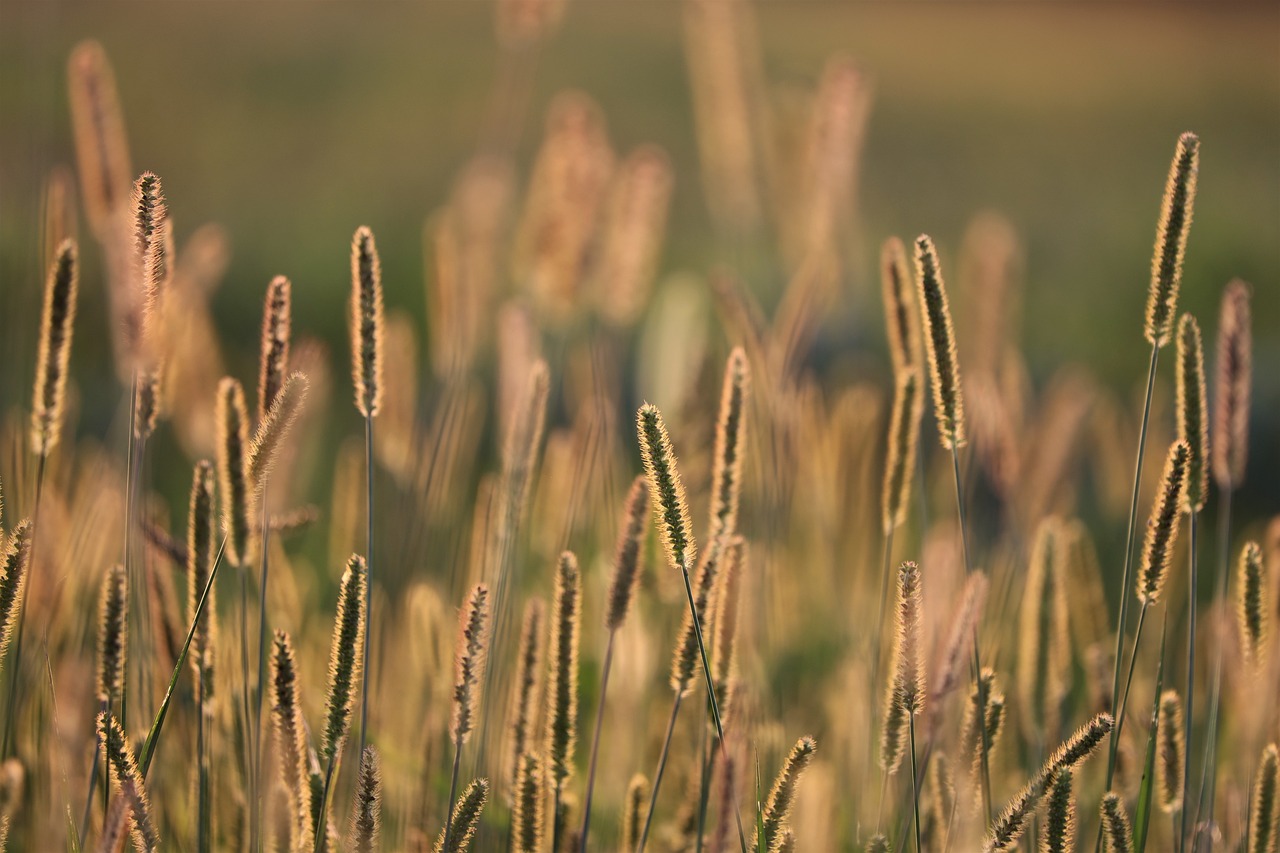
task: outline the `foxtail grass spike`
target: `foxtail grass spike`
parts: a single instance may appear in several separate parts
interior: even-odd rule
[[[214,526],[216,509],[214,493],[214,468],[207,460],[201,460],[195,467],[189,505],[188,533],[186,559],[188,589],[187,602],[187,621],[195,624],[190,655],[197,690],[204,690],[206,699],[212,692],[216,622],[215,590],[210,586],[207,601],[198,621],[196,616],[201,596],[205,589],[212,571],[215,552]]]
[[[895,377],[899,377],[909,368],[922,369],[922,345],[916,301],[915,289],[912,281],[905,247],[898,237],[889,237],[882,246],[880,260],[880,271],[888,345]]]
[[[572,774],[578,717],[578,667],[581,614],[581,580],[576,557],[566,550],[559,558],[555,579],[555,593],[550,629],[547,693],[546,744],[547,769],[555,784],[559,785]]]
[[[489,791],[488,779],[480,778],[469,784],[453,808],[451,823],[452,831],[447,847],[443,831],[438,838],[433,853],[464,853],[469,850],[476,834],[484,807],[487,802]]]
[[[46,280],[38,354],[32,416],[32,446],[37,456],[46,457],[59,440],[61,434],[66,385],[78,295],[78,253],[75,241],[67,238],[59,246]]]
[[[135,753],[116,717],[105,712],[97,715],[97,730],[99,742],[105,745],[106,764],[117,784],[131,788],[132,792],[129,796],[135,835],[135,845],[146,851],[156,850],[159,846],[159,841],[142,777],[135,759]]]
[[[361,648],[363,628],[367,615],[365,610],[367,574],[364,558],[353,554],[348,563],[341,582],[331,651],[325,725],[321,753],[322,760],[330,761],[340,754],[349,730],[361,665]]]
[[[371,746],[366,746],[361,756],[351,827],[352,853],[376,853],[380,848],[382,785],[379,759],[376,750]]]
[[[1209,480],[1209,439],[1208,408],[1201,331],[1193,315],[1184,314],[1178,323],[1176,379],[1176,396],[1177,437],[1188,444],[1190,455],[1187,473],[1184,512],[1198,512],[1204,508]]]
[[[1273,742],[1264,749],[1253,784],[1254,794],[1249,824],[1251,837],[1247,849],[1249,853],[1275,853],[1280,845],[1280,802],[1280,753],[1277,748],[1277,744]]]
[[[127,576],[122,565],[117,564],[110,567],[104,577],[99,602],[97,651],[96,690],[98,701],[105,704],[122,695],[128,639],[128,601]]]
[[[1049,785],[1046,819],[1038,849],[1039,853],[1073,853],[1076,849],[1075,839],[1076,833],[1076,806],[1072,792],[1073,774],[1068,770],[1056,773]]]
[[[530,752],[521,756],[518,765],[512,817],[512,842],[514,853],[541,853],[546,832],[545,807],[546,772],[544,762],[539,754]]]
[[[382,360],[384,321],[380,262],[373,233],[369,228],[362,226],[354,234],[351,256],[352,288],[351,311],[351,339],[356,406],[361,415],[367,418],[376,416],[380,408],[382,385]]]
[[[311,799],[309,787],[310,766],[307,742],[307,730],[302,714],[299,677],[294,653],[289,635],[278,629],[274,636],[271,663],[271,716],[273,723],[280,774],[290,806],[290,833],[294,841],[292,849],[310,850],[313,845],[314,816],[311,811]]]
[[[1162,347],[1168,342],[1173,325],[1187,239],[1193,212],[1199,161],[1199,138],[1191,132],[1180,135],[1167,181],[1160,213],[1144,327],[1145,337],[1153,346]]]
[[[865,853],[889,853],[892,849],[888,837],[881,833],[871,837],[865,848]]]
[[[218,390],[216,419],[218,431],[217,446],[217,462],[222,513],[222,528],[226,539],[225,554],[231,565],[244,566],[249,564],[255,513],[253,505],[254,493],[248,478],[248,425],[243,390],[238,380],[228,377],[221,380]]]
[[[740,537],[736,537],[726,546],[714,590],[714,603],[711,609],[712,617],[709,621],[711,633],[711,668],[722,720],[728,717],[731,703],[731,687],[736,675],[736,652],[741,590],[747,555],[746,543]]]
[[[1075,731],[1072,736],[1052,753],[1042,773],[1044,775],[1064,769],[1072,769],[1091,755],[1102,741],[1113,730],[1114,718],[1108,713],[1101,713],[1096,715],[1087,723]]]
[[[257,417],[259,423],[265,420],[282,389],[288,369],[291,338],[291,282],[284,276],[276,276],[270,283],[266,292],[263,316],[260,350]]]
[[[160,229],[168,214],[165,198],[159,177],[147,170],[134,182],[132,202],[133,232],[132,236],[134,256],[139,264],[145,263],[151,255],[153,242],[158,238]],[[140,268],[140,272],[145,278],[147,271]]]
[[[132,173],[128,143],[114,73],[104,50],[98,41],[87,40],[75,45],[68,64],[68,89],[81,189],[87,218],[96,234],[104,238],[114,216],[127,203]]]
[[[523,616],[515,678],[508,724],[510,748],[508,775],[511,791],[515,790],[520,761],[529,746],[541,699],[540,690],[543,665],[545,606],[541,599],[533,598],[526,603]]]
[[[1188,445],[1183,440],[1176,440],[1169,450],[1157,495],[1147,527],[1141,563],[1139,568],[1137,597],[1145,605],[1155,604],[1159,599],[1173,554],[1179,527],[1179,519],[1185,503],[1184,496],[1190,453]]]
[[[1237,614],[1245,660],[1258,670],[1265,664],[1269,642],[1269,622],[1270,608],[1268,601],[1270,590],[1267,568],[1261,547],[1255,542],[1248,542],[1243,548],[1239,562],[1239,572]]]
[[[3,554],[0,558],[0,661],[3,661],[20,620],[25,587],[28,582],[29,563],[33,537],[33,527],[30,521],[24,519],[12,532],[5,543]]]
[[[810,763],[816,751],[816,740],[807,736],[801,738],[792,749],[772,787],[763,809],[763,834],[758,834],[755,840],[757,851],[772,850],[780,837],[794,805],[798,783]]]
[[[305,405],[310,385],[305,375],[294,371],[285,378],[267,414],[261,419],[248,448],[248,477],[250,485],[256,492],[259,499],[281,449],[285,444],[293,425]]]
[[[975,776],[981,770],[982,732],[978,727],[980,718],[985,721],[988,757],[995,752],[1003,729],[1005,697],[999,686],[994,669],[985,666],[979,675],[980,684],[976,682],[970,691],[961,731],[961,752],[970,759]]]
[[[1067,681],[1071,669],[1064,551],[1060,521],[1052,517],[1042,521],[1036,531],[1021,609],[1017,665],[1017,685],[1024,729],[1034,741],[1057,729],[1059,708],[1070,687]]]
[[[891,775],[898,771],[906,746],[906,734],[910,718],[922,710],[924,701],[924,685],[920,654],[921,604],[920,571],[914,562],[905,562],[898,568],[897,585],[896,627],[892,657],[892,676],[886,698],[886,709],[881,741],[880,763],[885,772]]]
[[[735,347],[731,353],[726,366],[714,445],[710,535],[711,539],[735,533],[740,502],[743,456],[746,448],[745,430],[750,377],[749,364],[743,347]]]
[[[890,425],[882,495],[882,530],[887,534],[905,522],[914,471],[923,407],[923,397],[920,370],[913,365],[906,365],[897,376]]]
[[[487,654],[489,615],[489,588],[484,584],[477,584],[472,590],[460,615],[455,668],[450,736],[455,743],[465,743],[470,737],[479,705]]]
[[[1114,792],[1107,792],[1102,799],[1101,811],[1106,853],[1133,853],[1133,834],[1131,825],[1125,810],[1125,805],[1120,795]]]
[[[617,544],[607,606],[606,627],[610,632],[618,630],[624,622],[633,601],[640,574],[642,552],[649,513],[650,496],[647,480],[640,474],[633,482],[627,497]]]
[[[673,690],[680,696],[687,695],[691,689],[699,667],[699,653],[697,632],[692,615],[687,609],[683,615],[674,650],[671,675],[669,681]],[[725,541],[716,539],[705,552],[694,576],[692,587],[695,606],[701,620],[710,610],[711,598],[724,554]]]
[[[644,404],[637,413],[637,424],[640,446],[647,479],[652,490],[655,520],[671,566],[676,569],[687,571],[695,564],[696,553],[685,492],[670,439],[661,414],[652,404]]]
[[[990,586],[986,573],[977,568],[967,577],[962,598],[952,622],[938,667],[931,699],[938,701],[948,695],[960,684],[963,671],[963,664],[974,631],[980,622],[984,611]]]
[[[922,309],[925,350],[929,364],[935,411],[940,439],[944,448],[950,449],[962,446],[966,443],[965,417],[960,370],[952,319],[938,258],[933,242],[928,236],[922,235],[916,241],[917,286]]]
[[[635,774],[631,779],[626,790],[624,805],[621,849],[628,852],[637,850],[644,821],[646,804],[649,798],[649,781],[643,774]]]
[[[1157,769],[1156,779],[1159,805],[1162,811],[1171,814],[1180,810],[1184,802],[1183,777],[1185,750],[1183,709],[1181,699],[1177,691],[1170,689],[1163,692],[1159,701]]]
[[[1228,284],[1223,294],[1217,341],[1214,418],[1212,448],[1213,473],[1219,489],[1229,491],[1238,488],[1244,481],[1247,456],[1248,430],[1252,374],[1251,298],[1249,285],[1237,278]]]
[[[158,371],[149,369],[139,373],[134,400],[134,437],[141,440],[149,438],[154,432],[160,416],[161,398],[161,376]]]

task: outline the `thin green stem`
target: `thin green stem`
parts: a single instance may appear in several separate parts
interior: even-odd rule
[[[871,699],[871,724],[868,728],[866,758],[864,778],[869,775],[875,750],[875,737],[880,723],[879,716],[879,703],[875,700],[879,686],[879,673],[884,627],[886,616],[892,548],[895,528],[891,528],[884,536],[884,550],[882,564],[878,619],[876,632],[873,638],[872,665],[870,680],[867,694]]]
[[[915,712],[909,714],[909,734],[910,756],[912,776],[912,786],[915,840],[917,853],[922,853],[921,834],[921,825],[919,807],[919,788],[917,776],[915,725]]]
[[[1210,704],[1201,781],[1198,798],[1196,819],[1193,836],[1202,825],[1212,824],[1216,793],[1216,760],[1223,663],[1222,632],[1215,632],[1215,658],[1210,697]],[[1221,608],[1225,605],[1230,587],[1230,535],[1233,488],[1222,489],[1222,500],[1219,513],[1219,582],[1216,600]],[[1201,821],[1207,803],[1208,817]],[[1200,846],[1197,842],[1193,847],[1193,853]]]
[[[1192,725],[1194,717],[1195,659],[1197,633],[1198,547],[1198,512],[1193,510],[1189,515],[1189,577],[1188,602],[1189,636],[1187,650],[1187,674],[1184,722],[1184,752],[1183,797],[1179,820],[1175,825],[1174,835],[1177,841],[1179,851],[1185,850],[1187,840],[1187,817],[1190,810],[1189,806],[1192,742]]]
[[[210,846],[209,829],[210,825],[209,800],[209,780],[207,754],[205,739],[205,705],[206,693],[204,669],[201,665],[197,681],[197,689],[199,694],[197,698],[197,764],[198,782],[197,793],[198,797],[197,812],[197,853],[208,853]]]
[[[1113,742],[1118,742],[1118,733],[1122,730],[1127,708],[1127,704],[1138,655],[1145,617],[1150,605],[1144,602],[1140,608],[1133,648],[1130,658],[1123,695],[1118,704],[1114,716],[1115,721],[1113,730],[1117,735]]]
[[[645,848],[656,806],[657,799],[664,773],[675,724],[679,711],[683,696],[681,692],[677,691],[674,700],[653,784],[650,795],[650,801],[645,820],[637,848],[636,853],[644,853]]]
[[[270,531],[268,521],[267,494],[264,482],[259,498],[261,505],[261,526],[260,556],[261,564],[259,590],[258,660],[255,690],[255,704],[252,729],[254,785],[261,786],[261,724],[266,666],[267,604],[267,589],[269,574],[269,560],[268,551]],[[257,853],[262,853],[263,839],[261,828],[262,806],[256,797],[251,813],[252,820],[251,829],[252,849]]]
[[[446,823],[443,844],[441,848],[444,852],[450,850],[450,844],[452,833],[452,823],[454,804],[459,773],[462,744],[460,735],[454,742],[454,754],[449,792],[446,804]]]
[[[338,757],[336,749],[328,758],[320,805],[315,825],[313,849],[313,853],[321,853],[327,849],[327,841],[326,820],[330,789],[335,766]]]
[[[579,845],[579,853],[586,853],[595,778],[596,774],[599,743],[604,713],[607,687],[611,668],[615,631],[610,631],[607,641],[605,655],[602,669],[601,684],[590,756]]]
[[[372,620],[371,599],[374,577],[373,543],[374,535],[373,528],[374,504],[373,418],[371,413],[365,419],[366,455],[366,568],[365,605],[366,616],[363,626],[363,632],[361,680],[361,705],[359,747],[358,755],[362,755],[366,744],[368,712],[368,693],[370,646],[370,624]]]

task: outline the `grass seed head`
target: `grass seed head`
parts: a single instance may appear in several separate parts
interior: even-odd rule
[[[474,586],[459,617],[450,737],[456,743],[466,743],[472,731],[479,703],[487,656],[489,616],[489,588],[482,583]]]
[[[1176,312],[1176,306],[1187,239],[1192,218],[1199,163],[1199,138],[1193,133],[1184,133],[1179,138],[1169,173],[1160,212],[1144,328],[1146,339],[1155,346],[1162,347],[1168,342]]]
[[[1248,426],[1251,397],[1252,367],[1251,294],[1249,285],[1236,278],[1227,285],[1222,298],[1217,341],[1216,392],[1212,447],[1213,473],[1218,486],[1224,492],[1240,487],[1244,480],[1247,456]]]
[[[1185,491],[1190,455],[1189,445],[1178,439],[1169,449],[1157,494],[1147,526],[1142,558],[1138,576],[1137,596],[1144,605],[1155,604],[1160,597],[1168,571],[1177,537],[1180,517],[1185,505]]]
[[[677,570],[687,571],[696,561],[696,545],[693,538],[687,501],[672,445],[660,411],[651,404],[644,404],[637,413],[637,425],[642,456],[647,479],[653,492],[653,504],[656,523],[670,563]]]
[[[1209,439],[1208,408],[1201,331],[1193,315],[1184,314],[1178,324],[1177,344],[1176,393],[1177,436],[1188,445],[1190,456],[1187,472],[1184,512],[1198,512],[1205,506],[1209,479]]]
[[[965,417],[961,378],[953,324],[947,294],[934,244],[928,236],[922,234],[916,241],[917,286],[922,308],[925,349],[928,358],[938,430],[943,447],[949,449],[961,447],[966,443]]]
[[[1170,689],[1161,694],[1158,712],[1157,792],[1160,807],[1167,815],[1181,810],[1184,795],[1183,778],[1185,749],[1182,701],[1177,691]]]
[[[1114,792],[1108,792],[1102,797],[1101,810],[1105,850],[1109,853],[1133,853],[1133,832],[1125,808],[1124,802],[1120,795]]]
[[[331,649],[328,692],[326,702],[326,717],[321,755],[326,760],[340,754],[350,727],[350,720],[361,669],[363,628],[367,615],[365,610],[367,577],[367,568],[363,556],[351,555],[341,581]]]
[[[1255,542],[1250,541],[1244,546],[1239,561],[1237,591],[1237,614],[1244,657],[1257,671],[1265,664],[1269,642],[1269,627],[1270,607],[1267,601],[1270,589],[1267,567],[1261,547]]]
[[[257,418],[259,423],[265,420],[283,386],[289,363],[289,352],[291,340],[291,282],[284,276],[277,276],[268,284],[264,305],[260,347]]]
[[[550,663],[547,687],[546,753],[549,772],[558,786],[572,774],[578,719],[578,680],[582,590],[577,558],[567,550],[559,557],[555,579],[555,591],[549,645]]]
[[[384,319],[380,261],[373,233],[368,227],[362,226],[354,233],[351,254],[352,287],[350,333],[353,361],[353,374],[356,407],[362,416],[369,418],[376,416],[380,408],[382,387]]]
[[[606,627],[611,632],[619,629],[625,620],[634,598],[640,575],[642,552],[650,510],[650,496],[647,479],[640,474],[633,482],[627,497],[616,549],[607,607]]]
[[[78,252],[76,242],[68,237],[59,245],[46,280],[38,353],[32,416],[32,447],[37,456],[46,457],[59,440],[62,427],[66,385],[78,295]]]
[[[227,377],[219,383],[216,412],[218,435],[216,453],[222,511],[222,526],[226,541],[225,554],[230,564],[243,567],[251,562],[252,534],[256,513],[253,505],[255,494],[249,482],[248,456],[250,451],[248,440],[248,426],[243,389],[237,380]]]

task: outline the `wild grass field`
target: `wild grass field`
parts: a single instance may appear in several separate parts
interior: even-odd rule
[[[1275,853],[1280,835],[1280,540],[1276,274],[1280,266],[1280,14],[1263,7],[884,5],[689,0],[651,5],[500,0],[495,4],[14,4],[0,30],[0,298],[5,336],[0,345],[0,846],[10,850],[351,851],[1207,851]]]

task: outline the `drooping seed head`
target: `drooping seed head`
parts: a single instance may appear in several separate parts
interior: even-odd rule
[[[647,479],[656,499],[652,501],[656,523],[670,563],[674,569],[686,571],[696,562],[696,545],[693,539],[685,491],[677,466],[677,461],[661,413],[652,404],[644,404],[637,413],[637,424],[640,446]]]
[[[1144,326],[1146,339],[1155,346],[1162,347],[1168,342],[1176,312],[1176,305],[1187,239],[1192,217],[1199,163],[1199,138],[1191,132],[1180,135],[1170,170],[1162,202],[1152,266],[1152,272]]]
[[[914,285],[911,278],[905,247],[898,237],[889,237],[882,246],[880,257],[880,273],[885,314],[887,340],[895,377],[900,377],[906,369],[913,367],[918,370],[922,368],[922,345]]]
[[[451,823],[452,829],[447,847],[442,829],[434,848],[434,853],[464,853],[469,849],[477,831],[481,815],[488,799],[489,783],[486,778],[473,780],[466,788],[453,808]]]
[[[1141,566],[1139,570],[1137,596],[1144,605],[1154,604],[1159,599],[1172,557],[1179,527],[1178,520],[1185,504],[1184,495],[1191,450],[1183,440],[1176,440],[1169,450],[1155,503],[1148,521]]]
[[[541,700],[541,679],[543,670],[545,607],[542,599],[534,598],[525,603],[514,684],[508,719],[510,754],[508,762],[508,777],[511,792],[515,790],[520,760],[530,743],[531,729],[535,725]]]
[[[1054,775],[1049,785],[1046,821],[1038,849],[1039,853],[1072,853],[1075,849],[1076,822],[1075,818],[1076,806],[1072,793],[1072,773],[1068,769]]]
[[[540,853],[545,836],[545,806],[546,772],[544,762],[539,754],[528,752],[521,756],[518,766],[512,818],[512,843],[515,853]]]
[[[456,744],[467,742],[473,728],[483,680],[487,656],[489,617],[489,588],[482,583],[474,586],[459,617],[450,737]]]
[[[353,853],[373,853],[380,849],[379,838],[381,826],[381,813],[382,787],[379,758],[374,747],[366,746],[361,756],[350,834]]]
[[[352,286],[350,335],[353,358],[353,374],[356,406],[361,415],[367,418],[377,415],[380,407],[382,386],[382,348],[384,321],[380,262],[373,234],[369,228],[362,226],[356,230],[353,240],[351,258]]]
[[[59,245],[47,277],[45,286],[32,415],[32,447],[37,456],[46,457],[59,439],[62,425],[66,383],[78,294],[78,253],[75,241],[68,238]]]
[[[21,615],[25,586],[28,581],[33,534],[32,523],[24,518],[12,532],[5,543],[3,553],[0,557],[0,659],[4,658]]]
[[[1254,794],[1250,822],[1252,836],[1248,848],[1248,853],[1275,853],[1280,845],[1280,825],[1277,820],[1280,813],[1280,752],[1274,742],[1264,748],[1254,782]]]
[[[939,436],[944,448],[950,449],[962,446],[966,443],[965,419],[960,370],[951,313],[936,251],[932,241],[928,236],[922,235],[916,241],[917,286],[922,309],[925,349],[929,365]]]
[[[1133,853],[1133,834],[1122,797],[1114,792],[1108,792],[1102,798],[1101,811],[1106,853]]]
[[[1206,501],[1209,478],[1209,445],[1208,402],[1206,390],[1201,332],[1195,318],[1189,314],[1184,314],[1178,323],[1176,379],[1176,394],[1177,437],[1187,443],[1190,452],[1186,487],[1184,512],[1199,512]]]
[[[1177,691],[1170,689],[1161,694],[1158,713],[1157,791],[1160,808],[1168,815],[1181,810],[1184,795],[1183,778],[1185,749],[1183,712],[1181,699]]]
[[[811,762],[816,750],[816,740],[807,736],[799,739],[792,749],[773,785],[763,810],[763,835],[757,832],[755,850],[771,850],[780,837],[793,807],[800,779]]]
[[[888,447],[882,492],[882,527],[886,534],[905,522],[911,490],[924,401],[920,370],[913,365],[905,365],[897,375],[888,439]]]
[[[740,500],[743,457],[746,448],[745,435],[747,404],[750,382],[750,370],[745,351],[740,347],[735,347],[728,360],[724,376],[720,408],[715,436],[713,461],[710,538],[735,533]]]
[[[122,695],[128,640],[128,594],[127,577],[122,565],[117,564],[110,567],[104,577],[99,602],[96,696],[100,702],[106,703]]]
[[[188,586],[187,605],[187,621],[195,625],[190,654],[197,692],[203,690],[207,699],[213,689],[213,677],[216,618],[215,588],[209,585],[214,563],[214,532],[215,518],[214,475],[213,466],[206,460],[201,460],[195,467],[190,495],[186,560]],[[207,587],[207,597],[198,622],[195,615]]]
[[[328,691],[326,703],[326,720],[322,745],[321,758],[327,760],[340,753],[349,729],[356,688],[360,679],[362,655],[363,629],[367,614],[365,610],[367,577],[367,567],[363,556],[351,555],[341,582],[330,658]]]
[[[574,748],[576,743],[578,715],[578,669],[581,617],[581,580],[576,557],[566,550],[559,558],[555,578],[555,590],[548,648],[550,657],[547,690],[546,754],[549,773],[558,785],[572,775]]]
[[[248,426],[243,389],[237,380],[226,376],[219,384],[216,409],[216,418],[218,430],[217,447],[217,461],[222,512],[222,527],[226,540],[225,553],[231,565],[243,566],[249,563],[255,514],[254,507],[254,491],[250,486],[248,475]]]
[[[259,424],[266,418],[283,386],[289,363],[289,353],[291,338],[291,282],[284,276],[276,276],[269,284],[265,298],[260,348],[257,419]]]
[[[1237,614],[1245,660],[1257,670],[1265,664],[1269,642],[1269,622],[1270,608],[1267,601],[1270,588],[1267,567],[1261,547],[1255,542],[1250,541],[1244,546],[1239,561],[1237,591]]]
[[[1236,278],[1226,286],[1223,296],[1218,329],[1214,419],[1212,455],[1214,477],[1221,491],[1229,491],[1239,487],[1244,481],[1247,456],[1248,426],[1251,396],[1252,368],[1251,298],[1249,285]]]
[[[291,640],[286,632],[277,629],[274,635],[271,662],[271,682],[270,705],[281,779],[289,802],[294,846],[304,849],[313,843],[314,823],[311,813],[308,776],[310,768],[307,741],[307,730],[302,712],[300,694],[300,681]]]
[[[647,481],[643,475],[639,475],[634,480],[627,497],[615,553],[613,574],[608,597],[606,628],[611,632],[618,630],[625,620],[633,600],[640,576],[642,552],[650,509],[650,495]]]
[[[291,429],[304,407],[310,386],[307,377],[299,372],[293,372],[285,378],[268,411],[260,421],[248,448],[247,466],[249,483],[259,500],[281,450],[285,445]]]

